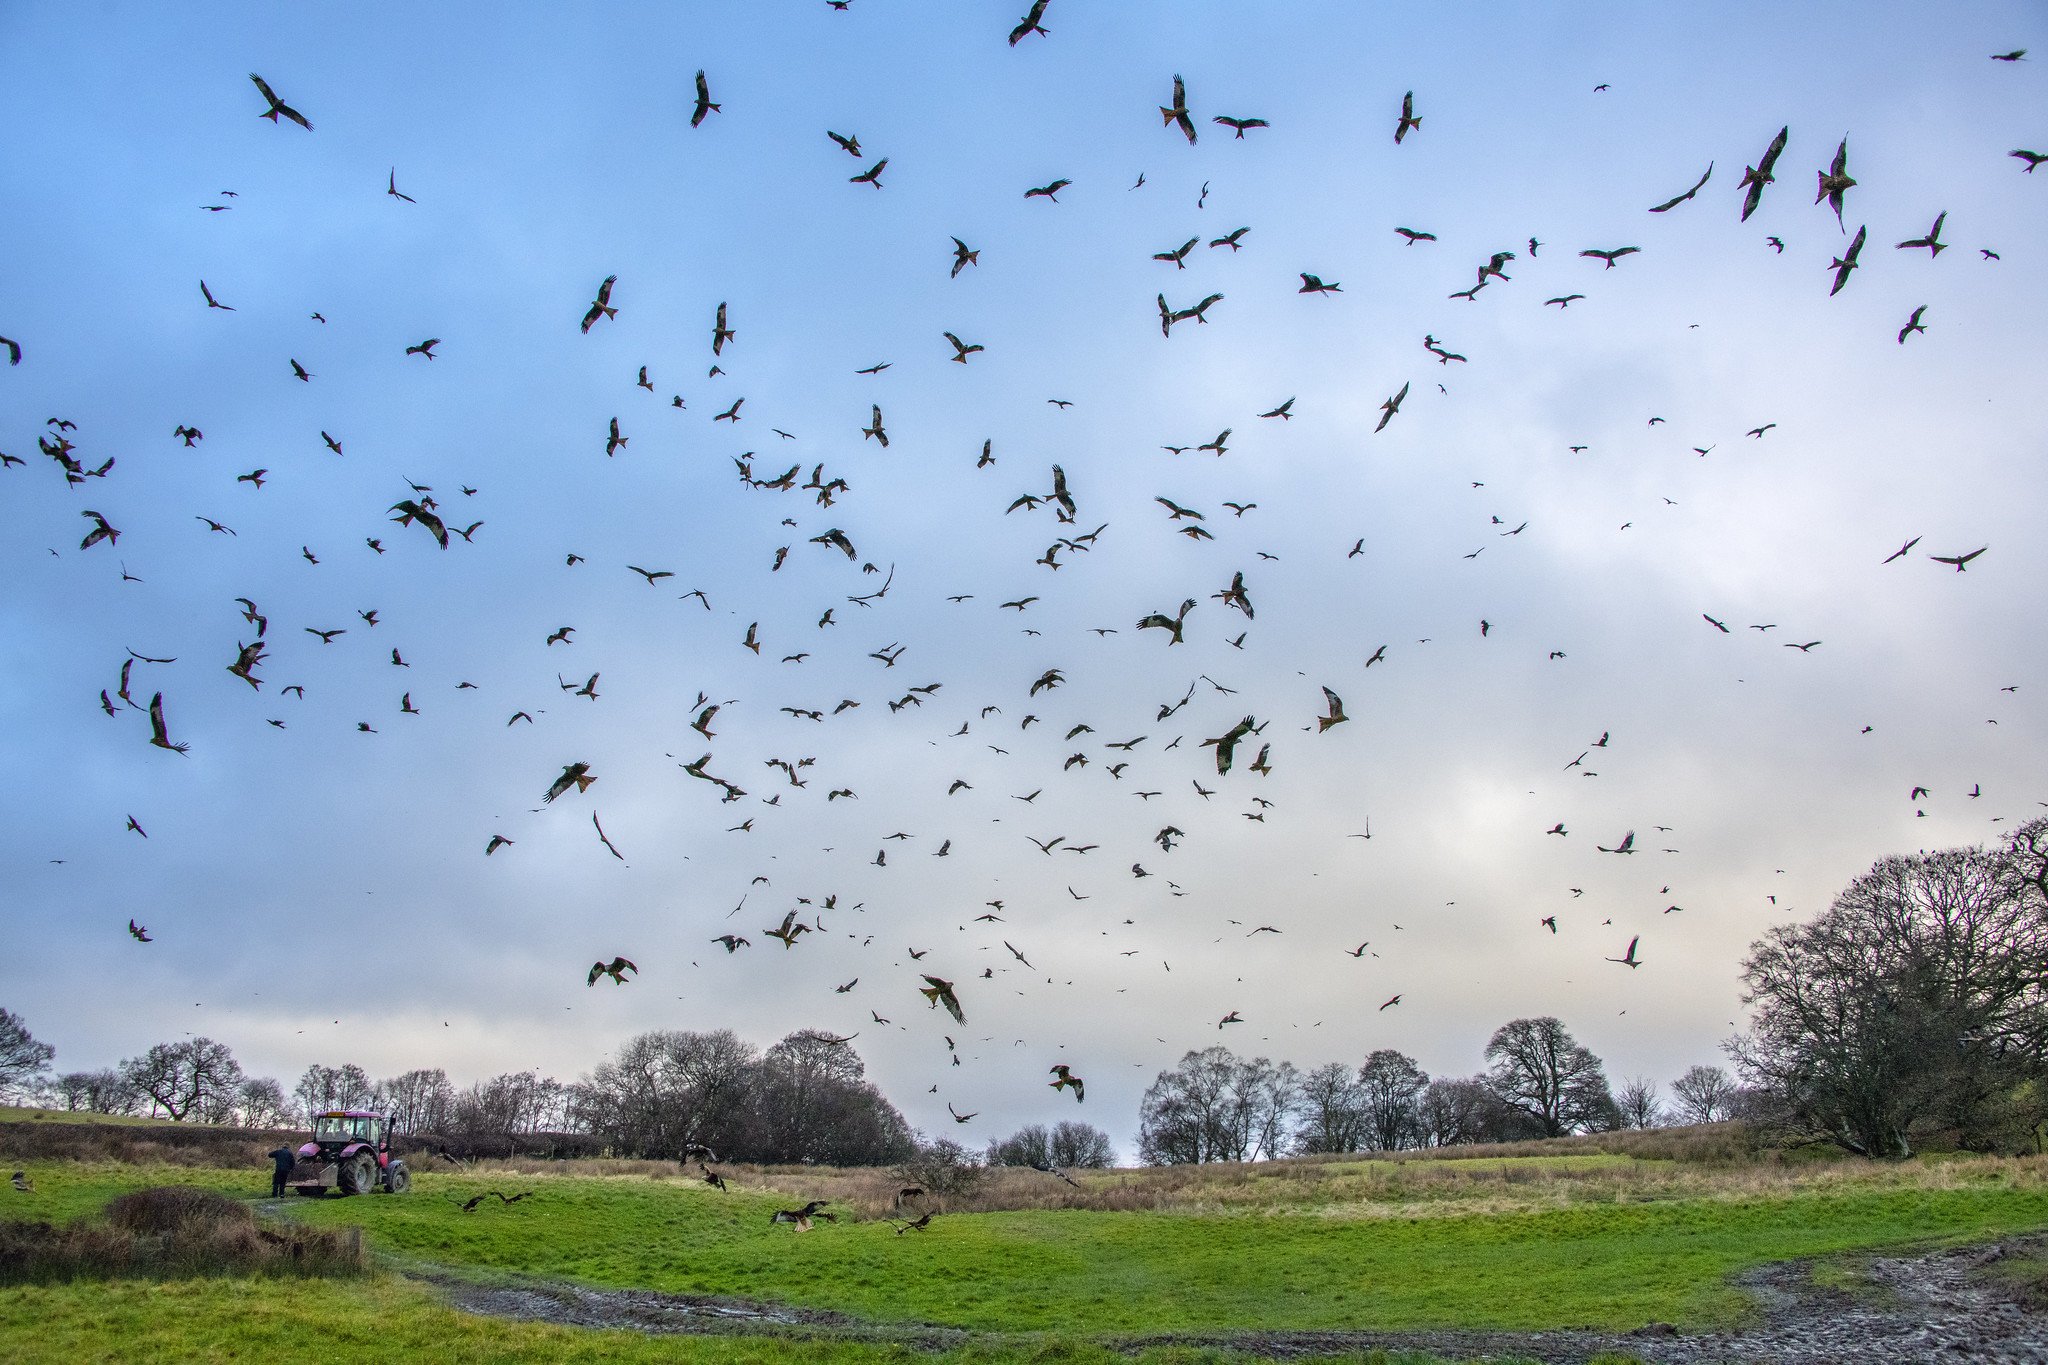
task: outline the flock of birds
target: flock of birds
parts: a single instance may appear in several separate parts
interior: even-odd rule
[[[772,756],[735,754],[716,744],[722,718],[749,701],[700,691],[685,709],[691,750],[672,755],[688,789],[701,782],[712,811],[735,810],[725,834],[742,838],[782,817],[801,827],[803,807],[859,801],[860,793],[828,757],[808,754],[808,733],[883,702],[894,723],[907,728],[906,747],[977,737],[1018,776],[1004,793],[979,792],[966,775],[953,778],[945,798],[1002,811],[1050,814],[1062,804],[1057,785],[1102,779],[1119,785],[1156,815],[1157,830],[1141,844],[1111,848],[1107,839],[1067,833],[1022,836],[1048,860],[1074,867],[1098,852],[1128,869],[1123,875],[1136,882],[1159,876],[1174,897],[1186,891],[1163,875],[1183,840],[1216,822],[1204,813],[1218,799],[1239,801],[1241,821],[1263,825],[1276,803],[1246,789],[1288,761],[1307,761],[1322,737],[1351,720],[1344,696],[1389,659],[1388,644],[1379,644],[1352,679],[1311,680],[1322,696],[1320,709],[1294,709],[1291,699],[1253,705],[1234,700],[1238,690],[1204,672],[1161,700],[1136,701],[1123,716],[1079,715],[1063,709],[1061,692],[1077,669],[1072,662],[1033,670],[999,695],[956,704],[942,679],[872,690],[875,679],[887,684],[912,654],[911,642],[877,639],[863,657],[831,674],[815,705],[779,707],[792,747]],[[767,574],[779,573],[792,555],[815,554],[843,567],[859,589],[816,604],[815,638],[878,620],[917,588],[899,580],[891,557],[862,550],[845,526],[823,524],[829,510],[857,500],[858,466],[814,455],[783,464],[759,447],[732,458],[733,476],[746,496],[770,501],[778,509],[794,501],[819,518],[815,526],[801,526],[794,515],[782,519],[777,533],[788,532],[762,569]],[[218,665],[250,688],[250,705],[276,712],[259,718],[279,730],[299,722],[283,703],[303,704],[319,688],[320,662],[329,650],[364,649],[382,624],[378,610],[362,609],[354,621],[294,623],[295,650],[276,646],[259,584],[233,600],[238,620],[249,629]],[[1229,649],[1246,652],[1261,609],[1259,570],[1278,555],[1259,550],[1257,561],[1225,564],[1165,605],[1090,629],[1097,639],[1122,632],[1152,643],[1169,658],[1204,629]],[[486,489],[463,484],[452,490],[409,480],[376,515],[364,518],[356,554],[385,555],[409,540],[408,552],[460,554],[480,542],[489,520],[465,509],[487,505]],[[1017,567],[1020,575],[1051,575],[1085,560],[1111,531],[1115,518],[1095,519],[1080,478],[1071,477],[1060,462],[1012,478],[998,515],[1048,521],[1043,554]],[[908,1001],[911,991],[958,1026],[966,1026],[976,990],[993,990],[998,975],[1053,979],[997,929],[1016,913],[1005,897],[994,897],[973,920],[977,932],[988,932],[1017,965],[985,966],[974,979],[955,969],[925,971],[920,962],[932,949],[909,944],[898,994],[874,999],[867,1012],[873,1027],[892,1026],[890,1000]],[[196,742],[180,715],[173,684],[154,681],[180,660],[128,650],[115,679],[98,693],[97,704],[107,718],[143,717],[148,744],[171,755],[188,755]],[[629,852],[607,832],[593,800],[604,791],[600,759],[577,756],[533,776],[537,818],[551,818],[563,806],[588,808],[593,857],[626,862]],[[844,936],[866,949],[875,936],[847,932],[846,916],[863,909],[831,892],[786,901],[752,929],[790,953],[810,934],[820,940]],[[89,436],[70,418],[51,418],[38,440],[40,449],[71,489],[90,490],[101,507],[117,507],[110,495],[118,486],[117,459],[88,454]],[[1868,227],[1846,230],[1856,184],[1846,137],[1817,175],[1815,205],[1824,205],[1848,240],[1829,265],[1832,295],[1850,285],[1869,240]],[[1168,533],[1212,554],[1237,553],[1237,545],[1218,536],[1225,526],[1243,524],[1259,505],[1248,496],[1205,510],[1181,493],[1155,496]],[[76,551],[95,559],[118,558],[123,521],[130,517],[192,518],[204,528],[191,534],[208,541],[233,541],[239,534],[229,522],[188,510],[134,507],[118,515],[80,508],[84,532]],[[1253,141],[1272,126],[1267,119],[1237,112],[1198,116],[1185,81],[1174,75],[1168,102],[1157,107],[1166,131],[1194,145],[1207,125]],[[609,273],[596,283],[587,303],[564,311],[562,323],[601,344],[633,297],[631,281]],[[1739,221],[1748,221],[1778,180],[1778,167],[1790,144],[1790,128],[1780,128],[1739,178]],[[765,613],[738,630],[737,621],[752,613],[741,609],[725,649],[747,651],[763,664],[776,657],[786,667],[802,667],[816,650],[771,641],[777,630]],[[1513,280],[1508,271],[1538,259],[1545,245],[1532,236],[1479,262],[1471,282],[1448,298],[1468,302]],[[708,321],[703,340],[707,384],[728,377],[723,365],[734,362],[745,321],[721,301]],[[1225,316],[1226,293],[1211,291],[1177,306],[1161,288],[1155,299],[1160,332],[1170,339],[1181,324],[1205,327]],[[564,550],[564,574],[631,573],[649,589],[668,596],[687,581],[673,569],[627,563],[596,565],[574,550]],[[1239,253],[1253,229],[1240,227],[1217,236],[1199,233],[1152,256],[1178,279],[1199,250]],[[827,129],[825,137],[865,168],[848,177],[851,184],[884,193],[888,156],[870,160],[857,135]],[[555,676],[560,696],[570,705],[599,703],[608,664],[598,661]],[[264,103],[257,116],[313,135],[315,124],[259,74],[249,78]],[[577,625],[549,620],[535,624],[531,646],[542,657],[578,656]],[[1389,119],[1388,132],[1397,146],[1424,139],[1425,103],[1408,90]],[[686,123],[694,130],[726,112],[709,74],[697,71]],[[591,963],[585,984],[594,989],[604,977],[618,988],[641,982],[639,966],[622,952]],[[881,401],[868,404],[867,421],[844,435],[861,450],[887,451],[891,436]],[[1021,589],[990,609],[1002,621],[1013,611],[1028,636],[1039,634],[1032,611],[1044,594]],[[1008,748],[1033,727],[1063,736],[1040,768]],[[1637,244],[1587,246],[1576,254],[1601,264],[1600,276],[1646,254]],[[1896,243],[1901,252],[1926,251],[1930,260],[1944,252],[1946,211],[1934,213],[1927,231]],[[1009,46],[1047,38],[1048,0],[1037,0],[1008,36]],[[1168,456],[1227,456],[1234,431],[1226,427],[1210,440],[1161,446]],[[943,330],[943,362],[972,365],[989,344]],[[629,459],[633,437],[619,416],[611,416],[603,432],[601,459]],[[1647,209],[1653,215],[1669,215],[1694,202],[1717,173],[1711,162],[1686,190]],[[936,262],[954,278],[980,267],[982,249],[954,235],[950,259]],[[919,835],[901,830],[879,837],[869,866],[885,870]],[[702,940],[723,950],[724,959],[755,948],[744,920]],[[1372,432],[1376,435],[1401,416],[1414,386],[1412,379],[1387,394]],[[476,856],[517,858],[518,837],[494,831],[478,839]],[[1429,363],[1441,371],[1470,362],[1431,333],[1422,341]],[[428,711],[426,684],[400,688],[393,715],[414,718]],[[715,434],[755,417],[736,394],[705,426]],[[1086,1082],[1065,1063],[1051,1065],[1049,1087],[1083,1101]],[[249,302],[226,300],[201,278],[193,307],[233,315]],[[1301,270],[1299,293],[1326,298],[1343,293],[1343,281]],[[431,335],[405,347],[405,359],[424,366],[436,362],[444,338]],[[1292,396],[1250,416],[1250,421],[1283,425],[1295,417],[1297,398]],[[1963,573],[1989,548],[1981,545],[1927,558]],[[803,1209],[775,1213],[774,1220],[804,1228],[832,1216],[815,1203]],[[1640,932],[1604,961],[1635,969],[1645,965]],[[193,420],[180,420],[168,435],[183,448],[199,448],[207,435]],[[1062,178],[1024,190],[1022,198],[1055,203],[1072,181]],[[1001,477],[1012,465],[999,467],[990,439],[971,465],[985,477]],[[511,712],[504,726],[536,726],[545,708],[530,700]],[[295,355],[279,366],[280,377],[311,385],[319,378]],[[1899,345],[1927,331],[1927,305],[1921,304],[1897,334]],[[1188,727],[1197,698],[1224,709],[1214,726]],[[1390,227],[1408,246],[1429,248],[1438,234],[1411,226]],[[412,668],[402,640],[374,651],[393,670]],[[1624,857],[1640,851],[1632,828],[1598,853]],[[272,471],[261,466],[237,475],[234,482],[260,494]],[[704,588],[694,588],[677,599],[712,614],[713,600]],[[948,858],[961,834],[928,841],[928,857]],[[304,545],[298,557],[316,567],[341,552]],[[411,723],[368,717],[353,722],[359,734],[378,735],[386,724]],[[1567,309],[1588,297],[1576,291],[1544,299],[1541,307]],[[394,165],[383,193],[415,208],[420,201],[398,189]],[[2011,153],[2030,175],[2047,156],[2020,148]],[[148,928],[130,917],[127,932],[141,945],[157,941]],[[319,429],[318,440],[337,458],[344,457],[343,439]],[[1511,539],[1528,529],[1494,517],[1494,536]],[[1605,732],[1565,768],[1581,769],[1589,752],[1609,746]],[[946,713],[946,729],[919,726],[920,712]],[[631,388],[655,393],[648,366],[641,365]],[[764,872],[730,914],[739,915],[757,888],[773,884]],[[1245,939],[1285,933],[1282,925],[1249,927]],[[1245,1022],[1241,1008],[1222,1013],[1217,1030]],[[1335,566],[1364,552],[1363,537],[1345,553],[1331,554]],[[24,346],[1,337],[15,366],[24,361]],[[280,662],[308,681],[280,685]],[[1078,903],[1105,892],[1084,893],[1067,881],[1064,893]],[[973,594],[947,595],[949,608],[967,610]],[[801,445],[791,433],[771,428],[773,444]],[[953,1066],[961,1066],[960,1048],[948,1034],[945,1048]],[[963,1113],[947,1101],[947,1111],[958,1124],[973,1120],[979,1111]],[[1776,424],[1767,422],[1747,432],[1748,439],[1763,441]],[[1558,934],[1557,916],[1549,915],[1531,930]],[[666,407],[696,413],[682,394],[673,394]],[[1808,654],[1824,642],[1784,642],[1785,647]],[[1703,614],[1709,628],[1730,635],[1727,621]],[[144,840],[150,836],[132,813],[125,827]],[[1366,956],[1371,941],[1341,950],[1352,959]],[[1916,536],[1884,563],[1911,555],[1919,540]],[[2006,64],[2024,60],[2024,49],[1996,56]],[[849,995],[861,982],[857,974],[834,992]],[[448,689],[468,693],[482,690],[466,679]],[[1370,825],[1360,813],[1358,839],[1371,839]],[[120,561],[123,582],[145,581]],[[1569,833],[1561,821],[1542,833],[1565,838]],[[1377,1006],[1383,1011],[1401,1004],[1399,991]],[[705,1181],[723,1189],[721,1178],[706,1165]],[[201,206],[216,214],[234,207],[224,202]],[[885,361],[860,372],[875,376],[890,367]],[[8,468],[26,463],[10,453],[0,458]],[[1786,243],[1772,236],[1765,244],[1782,253]],[[928,1214],[900,1231],[928,1227]],[[1492,621],[1480,620],[1479,635],[1490,635]],[[852,0],[830,0],[834,9],[847,10]],[[1982,260],[1997,260],[1997,252],[1984,246]],[[327,320],[316,311],[310,321],[323,328]],[[480,1195],[464,1207],[471,1212],[487,1195]],[[1067,399],[1047,400],[1064,412]],[[1762,635],[1773,625],[1751,627]]]

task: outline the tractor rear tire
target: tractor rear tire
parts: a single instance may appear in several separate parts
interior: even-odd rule
[[[339,1175],[340,1188],[345,1195],[368,1194],[375,1188],[379,1175],[374,1157],[367,1152],[362,1152],[342,1163]]]

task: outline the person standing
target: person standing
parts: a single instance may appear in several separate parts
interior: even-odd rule
[[[280,1198],[284,1195],[287,1177],[297,1158],[296,1152],[288,1146],[281,1146],[266,1154],[274,1163],[271,1197]]]

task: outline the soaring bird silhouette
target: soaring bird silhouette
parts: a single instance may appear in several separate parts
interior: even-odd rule
[[[1623,957],[1617,958],[1609,957],[1604,960],[1635,968],[1643,964],[1636,957],[1639,936],[1632,937]]]
[[[581,331],[586,335],[600,318],[614,318],[618,309],[610,303],[611,294],[617,280],[617,275],[610,275],[603,280],[592,303],[582,320]]]
[[[1789,125],[1781,128],[1756,166],[1746,168],[1741,186],[1747,190],[1740,219],[1745,222],[1759,206],[1764,187],[1775,180],[1774,171],[1777,160],[1786,147],[1789,136]]]
[[[1050,1073],[1057,1078],[1048,1084],[1056,1090],[1064,1088],[1072,1088],[1078,1103],[1085,1099],[1085,1086],[1084,1079],[1071,1074],[1068,1064],[1056,1064],[1050,1068]]]
[[[1187,106],[1184,81],[1180,75],[1176,74],[1173,81],[1173,106],[1161,106],[1159,110],[1167,127],[1177,123],[1190,145],[1197,142],[1197,132]]]
[[[1401,111],[1394,134],[1394,141],[1398,146],[1410,131],[1419,129],[1422,119],[1413,113],[1413,91],[1404,94]]]
[[[634,963],[622,956],[616,956],[610,963],[598,962],[592,964],[587,977],[587,985],[593,985],[600,976],[610,976],[616,984],[626,984],[624,974],[630,972],[637,974],[637,968]]]
[[[249,77],[266,101],[269,107],[258,116],[276,123],[281,115],[311,132],[313,126],[300,112],[281,101],[265,80],[254,72]]]
[[[1014,47],[1026,36],[1032,33],[1049,36],[1049,31],[1043,27],[1041,21],[1050,0],[1035,0],[1029,11],[1010,33],[1008,39],[1009,46]]]
[[[722,111],[722,105],[710,100],[706,72],[700,69],[695,76],[695,85],[696,99],[690,122],[691,127],[695,128],[701,124],[709,113]]]

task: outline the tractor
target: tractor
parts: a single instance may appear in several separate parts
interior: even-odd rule
[[[298,1148],[298,1159],[286,1181],[299,1196],[322,1197],[332,1188],[347,1196],[371,1192],[404,1193],[410,1189],[410,1175],[403,1160],[392,1154],[392,1115],[360,1111],[330,1111],[313,1116],[313,1139]]]

